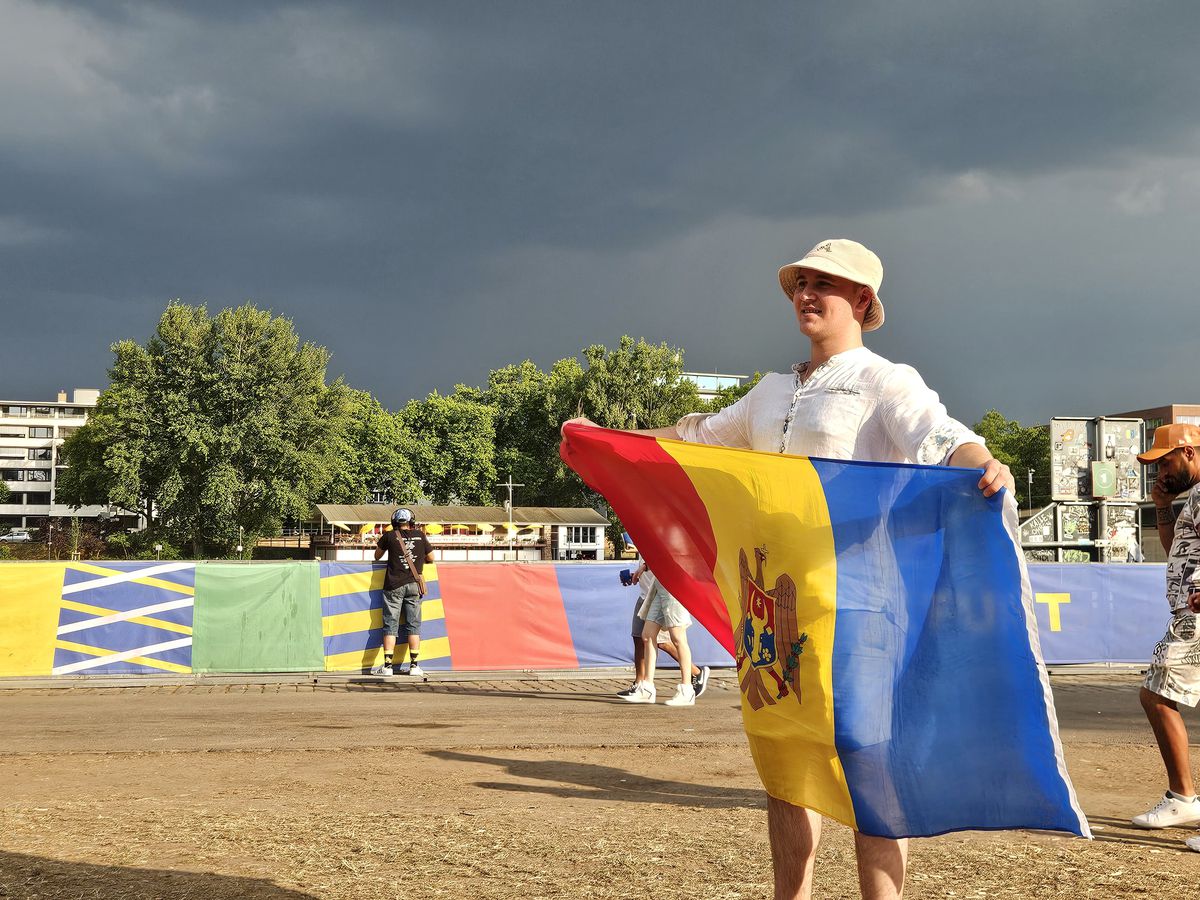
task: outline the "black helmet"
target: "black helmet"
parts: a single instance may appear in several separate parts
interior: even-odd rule
[[[401,507],[393,512],[391,518],[391,522],[394,527],[410,524],[414,521],[414,514],[411,509]]]

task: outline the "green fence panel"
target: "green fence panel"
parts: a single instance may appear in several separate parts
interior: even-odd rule
[[[192,671],[237,673],[323,671],[324,660],[318,562],[275,565],[199,564],[196,571]]]

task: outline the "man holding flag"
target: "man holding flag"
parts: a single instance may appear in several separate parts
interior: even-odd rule
[[[839,239],[822,241],[799,260],[779,269],[779,282],[810,348],[808,360],[793,367],[791,373],[766,375],[745,397],[717,413],[687,415],[674,426],[640,432],[658,438],[836,460],[956,466],[983,470],[976,486],[987,498],[1015,486],[1009,468],[992,457],[981,438],[951,416],[913,368],[895,364],[863,347],[862,335],[883,325],[884,311],[878,293],[884,273],[879,258],[859,242]],[[771,794],[768,803],[768,821],[777,900],[810,897],[822,816]],[[855,831],[861,895],[872,900],[902,896],[908,841]],[[774,697],[800,693],[793,672],[804,652],[807,635],[787,633],[773,622],[754,631],[748,613],[744,632],[756,656],[779,661],[765,690],[753,682],[755,691],[769,690]],[[794,604],[796,586],[784,576],[768,591],[762,575],[766,551],[754,549],[757,576],[750,575],[750,558],[742,553],[743,588],[772,604]],[[756,750],[756,762],[771,793],[765,764]],[[776,702],[747,695],[748,704]],[[577,425],[593,425],[587,419],[578,419]],[[775,646],[786,635],[787,646]]]

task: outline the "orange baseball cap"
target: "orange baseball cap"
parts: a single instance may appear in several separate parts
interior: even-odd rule
[[[1137,456],[1138,461],[1143,464],[1154,462],[1180,446],[1200,446],[1200,428],[1194,425],[1181,423],[1175,423],[1158,427],[1155,431],[1152,447],[1145,452]]]

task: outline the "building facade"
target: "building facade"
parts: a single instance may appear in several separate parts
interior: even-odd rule
[[[682,372],[681,377],[695,383],[701,400],[710,401],[716,396],[719,391],[740,386],[747,376],[712,373]]]
[[[60,391],[55,401],[0,401],[0,480],[10,489],[9,501],[0,505],[0,530],[33,525],[34,521],[49,516],[73,516],[94,517],[107,510],[102,506],[73,509],[59,502],[56,490],[58,476],[63,467],[58,453],[65,438],[84,424],[97,402],[100,391],[95,389],[75,389],[69,401],[66,391]]]
[[[1145,423],[1144,449],[1148,449],[1152,444],[1155,429],[1165,424],[1187,424],[1200,425],[1200,404],[1171,404],[1122,413],[1112,417],[1143,419]],[[1142,546],[1145,562],[1165,562],[1166,554],[1158,537],[1153,502],[1148,499],[1151,486],[1157,477],[1158,465],[1152,463],[1144,467],[1147,499],[1141,505]]]

